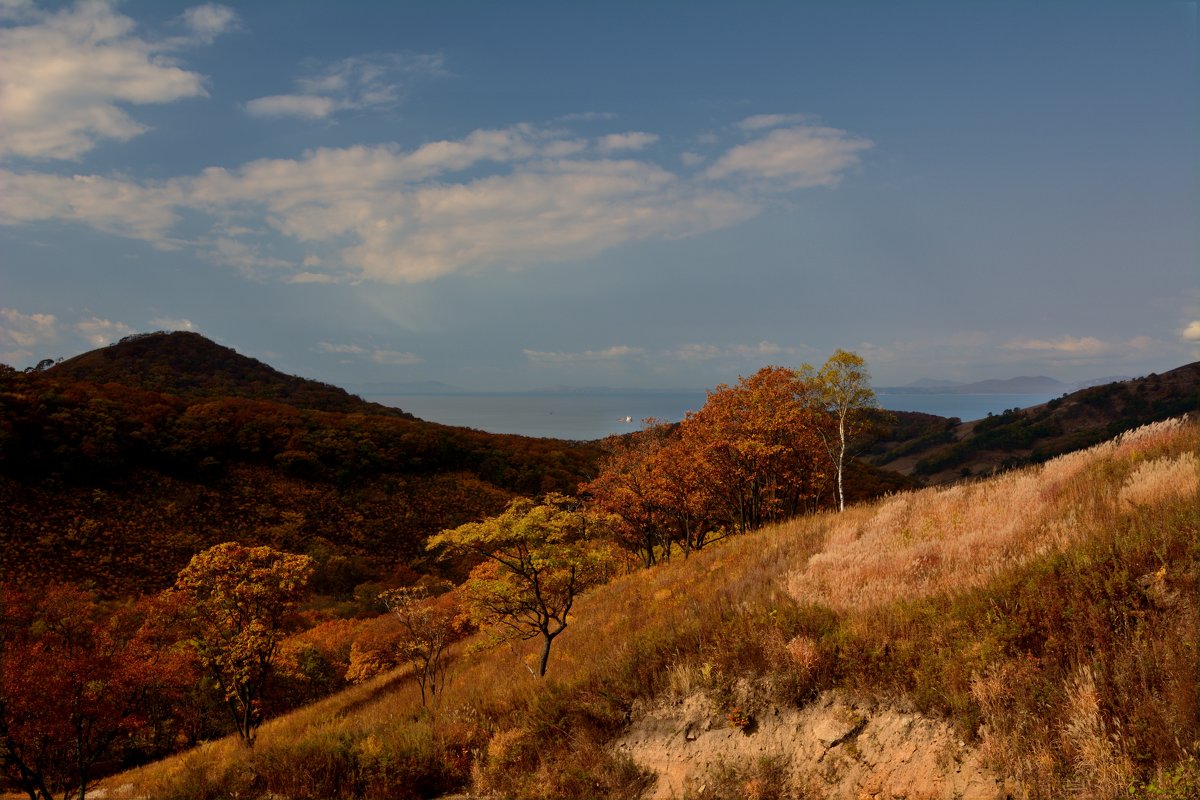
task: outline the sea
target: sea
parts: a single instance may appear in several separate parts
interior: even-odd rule
[[[700,410],[707,396],[704,390],[682,391],[468,393],[438,394],[367,395],[365,399],[404,410],[424,420],[496,433],[586,441],[639,430],[646,417],[669,422],[679,421],[690,411]],[[1022,394],[891,393],[880,391],[876,397],[883,408],[900,411],[917,411],[965,420],[978,419],[1013,408],[1024,408],[1046,402],[1057,395]]]

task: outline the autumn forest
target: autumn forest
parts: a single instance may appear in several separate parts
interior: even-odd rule
[[[822,366],[771,366],[710,391],[705,405],[679,422],[646,420],[640,432],[591,443],[497,435],[428,423],[316,382],[293,378],[191,333],[136,335],[78,358],[19,371],[0,365],[0,758],[6,788],[35,800],[80,797],[105,777],[227,737],[252,753],[264,722],[352,687],[397,675],[419,689],[419,714],[433,714],[447,691],[455,652],[532,644],[523,664],[531,682],[554,676],[559,636],[576,623],[578,599],[613,580],[687,560],[760,530],[917,488],[923,471],[889,469],[905,454],[925,457],[924,475],[959,470],[975,451],[1001,455],[1009,468],[1050,458],[1072,447],[1037,443],[1072,436],[1079,448],[1151,421],[1195,410],[1194,368],[1168,402],[1135,385],[1101,401],[1065,398],[1043,412],[1004,415],[955,434],[962,421],[879,411],[864,360],[839,349]],[[464,745],[460,764],[444,754],[431,782],[388,783],[387,796],[431,796],[469,784],[473,751]],[[599,792],[632,797],[646,787],[633,772],[624,789]],[[381,797],[347,779],[337,796]],[[735,728],[750,726],[748,712],[729,713]]]

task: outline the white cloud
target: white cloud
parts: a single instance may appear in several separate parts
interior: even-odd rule
[[[61,176],[38,173],[23,174],[0,170],[0,224],[15,224],[34,221],[61,220],[79,222],[108,233],[152,241],[163,246],[170,246],[168,231],[177,219],[173,207],[182,203],[182,197],[173,188],[166,186],[144,186],[126,179],[95,176]]]
[[[591,111],[587,112],[582,112],[568,113],[558,118],[563,121],[599,121],[615,119],[619,116],[614,112],[606,112]]]
[[[39,159],[76,159],[103,139],[127,141],[148,129],[122,109],[121,105],[165,103],[206,94],[201,76],[173,64],[168,52],[174,45],[168,42],[156,42],[137,36],[133,20],[116,12],[106,3],[79,3],[53,14],[37,13],[14,17],[23,23],[0,28],[0,157],[18,156]],[[200,24],[212,24],[214,11],[197,14]]]
[[[247,111],[253,115],[262,117],[285,116],[293,116],[316,119],[326,117],[339,107],[332,98],[314,95],[275,95],[258,98],[250,101],[246,105]]]
[[[226,231],[203,244],[206,249],[201,251],[202,256],[213,263],[235,267],[247,275],[259,277],[274,272],[287,272],[295,266],[290,261],[264,253],[262,245],[252,242],[246,242],[229,236]]]
[[[419,364],[423,362],[422,358],[410,352],[403,352],[379,349],[381,350],[375,350],[370,353],[370,360],[376,364],[394,366],[403,366]]]
[[[38,13],[32,0],[0,0],[0,21],[9,20],[24,20],[37,17]]]
[[[738,123],[738,127],[745,131],[757,131],[765,129],[801,123],[809,119],[809,115],[799,114],[764,114],[749,117]]]
[[[370,227],[359,227],[362,244],[344,251],[345,260],[359,267],[364,277],[389,282],[427,280],[458,271],[474,272],[488,265],[514,266],[586,258],[618,245],[650,238],[676,238],[719,228],[750,216],[752,210],[743,199],[719,192],[696,192],[654,165],[628,161],[564,161],[539,165],[507,175],[489,177],[463,184],[423,187],[396,203],[390,219],[379,219]]]
[[[289,283],[313,283],[322,284],[339,282],[336,277],[327,274],[305,271],[296,274],[287,279]]]
[[[609,153],[624,150],[641,150],[653,144],[659,140],[659,135],[643,132],[613,133],[600,137],[597,142],[598,149],[602,152]]]
[[[799,353],[798,348],[786,347],[767,341],[762,341],[756,344],[737,344],[722,346],[694,343],[684,345],[664,354],[668,357],[689,362],[702,362],[720,359],[731,360],[743,360],[747,359],[758,360],[779,356],[793,357]]]
[[[237,14],[230,7],[214,4],[208,4],[187,9],[183,15],[184,23],[198,41],[205,43],[211,43],[220,35],[235,29],[238,24]]]
[[[834,128],[800,126],[775,130],[760,139],[733,148],[718,159],[707,171],[708,177],[715,179],[734,177],[749,179],[765,179],[791,189],[838,185],[844,172],[859,164],[859,152],[873,146],[871,141]]]
[[[797,352],[795,348],[785,347],[775,343],[767,341],[760,341],[759,343],[751,345],[736,345],[731,349],[736,355],[743,356],[760,357],[782,355],[792,355]]]
[[[358,345],[338,344],[321,341],[317,343],[316,350],[323,353],[342,354],[361,354],[365,352],[365,349]]]
[[[418,364],[423,362],[422,358],[412,353],[378,348],[367,348],[353,344],[340,344],[321,341],[315,347],[316,352],[355,357],[364,357],[371,362],[379,365],[396,366],[405,366]],[[342,360],[348,363],[358,359],[352,358]]]
[[[998,347],[1004,358],[1009,360],[1042,359],[1046,364],[1063,365],[1084,365],[1101,362],[1119,363],[1124,358],[1143,356],[1148,352],[1166,352],[1172,349],[1172,345],[1145,335],[1138,335],[1125,340],[1103,340],[1093,336],[1077,336],[1064,335],[1058,338],[1048,339],[1024,338],[1006,341]]]
[[[680,161],[686,166],[693,167],[703,163],[707,160],[705,156],[693,152],[687,151],[680,154]]]
[[[33,348],[55,340],[57,336],[56,319],[54,315],[40,313],[26,314],[12,308],[0,308],[0,363],[15,365],[31,359],[34,354]]]
[[[1040,339],[1020,339],[1009,341],[1002,346],[1004,350],[1091,356],[1102,354],[1112,350],[1114,346],[1093,336],[1073,337],[1065,335],[1057,339],[1052,340]]]
[[[446,75],[442,55],[435,54],[389,53],[349,58],[316,69],[312,74],[296,81],[298,92],[256,98],[246,103],[246,111],[254,116],[265,117],[292,116],[318,120],[339,111],[354,110],[383,110],[397,106],[408,83],[419,78]]]
[[[1181,332],[1181,337],[1185,340],[1191,342],[1200,342],[1200,320],[1194,320],[1186,325]]]
[[[672,353],[673,357],[680,360],[692,362],[703,361],[707,361],[719,358],[723,355],[721,348],[714,345],[706,344],[685,344]]]
[[[231,265],[253,275],[301,283],[369,280],[390,283],[429,281],[447,275],[585,259],[611,248],[643,240],[681,238],[716,230],[746,220],[761,211],[758,189],[834,184],[867,142],[833,129],[778,129],[763,139],[730,150],[698,178],[687,177],[645,158],[604,158],[568,130],[525,123],[498,130],[477,130],[459,139],[428,142],[410,151],[393,144],[316,149],[298,158],[259,159],[232,169],[214,166],[196,175],[157,182],[139,182],[120,176],[65,176],[0,171],[0,225],[54,220],[77,221],[108,233],[147,240],[160,247],[191,247],[214,263]],[[196,223],[208,219],[212,227],[183,241],[172,236],[185,211]],[[615,134],[626,147],[650,141],[651,134]],[[714,183],[712,177],[738,176],[733,188]]]
[[[135,332],[132,328],[122,322],[92,317],[76,324],[75,328],[87,341],[95,347],[102,347],[122,337]]]
[[[523,353],[528,360],[536,363],[557,364],[566,364],[583,362],[614,361],[644,355],[645,349],[622,345],[618,345],[599,350],[590,350],[579,352],[540,351],[524,348]]]
[[[151,325],[163,330],[178,331],[194,331],[198,329],[196,325],[190,320],[183,318],[157,317],[149,321]]]

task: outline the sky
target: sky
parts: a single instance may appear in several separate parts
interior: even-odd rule
[[[136,331],[193,330],[286,372],[350,387],[435,381],[482,391],[567,386],[703,389],[771,365],[820,364],[838,347],[863,355],[877,385],[1047,375],[1066,381],[1164,371],[1200,358],[1196,3],[854,2],[270,2],[194,4],[153,0],[65,3],[0,0],[0,361],[18,368],[104,346]]]

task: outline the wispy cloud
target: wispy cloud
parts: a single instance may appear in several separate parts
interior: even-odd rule
[[[313,70],[312,74],[296,81],[296,92],[257,98],[246,103],[247,112],[258,117],[277,117],[286,116],[321,119],[339,111],[356,110],[382,110],[394,107],[398,104],[408,84],[419,78],[446,74],[443,59],[439,54],[390,53],[349,58]]]
[[[1194,320],[1187,324],[1182,330],[1180,334],[1182,339],[1189,342],[1200,342],[1200,320]]]
[[[528,349],[522,351],[528,360],[535,363],[550,364],[573,364],[583,362],[590,362],[617,361],[628,358],[644,355],[645,350],[641,348],[622,345],[618,345],[599,350],[590,350],[579,352],[540,351]]]
[[[405,352],[380,349],[371,351],[369,358],[372,362],[380,365],[399,366],[415,365],[423,362],[422,358],[410,352]]]
[[[41,313],[23,313],[15,309],[7,308],[0,308],[0,363],[15,365],[26,361],[33,357],[35,347],[57,339],[57,321],[54,315]]]
[[[1002,346],[1004,350],[1015,351],[1053,353],[1073,355],[1096,355],[1108,352],[1112,349],[1112,345],[1092,336],[1074,337],[1065,335],[1056,339],[1018,339],[1007,342]]]
[[[761,138],[733,148],[718,159],[707,171],[708,177],[715,179],[735,177],[754,180],[765,180],[783,187],[793,189],[837,185],[846,171],[858,165],[860,152],[873,146],[872,141],[835,128],[799,126],[774,130]]]
[[[218,36],[237,29],[239,22],[236,12],[232,9],[226,6],[215,4],[207,4],[188,9],[184,12],[182,20],[196,42],[205,44],[213,42]]]
[[[720,229],[753,217],[762,210],[761,188],[780,190],[835,184],[869,142],[834,129],[780,129],[725,152],[702,176],[684,176],[646,157],[617,157],[600,149],[637,149],[658,140],[652,133],[626,132],[591,140],[608,144],[594,147],[562,126],[520,124],[501,129],[474,131],[459,139],[432,141],[408,151],[394,144],[317,149],[292,159],[258,159],[233,169],[214,167],[195,175],[156,182],[138,182],[118,176],[65,176],[1,171],[0,224],[69,219],[114,234],[144,239],[160,247],[194,247],[211,262],[232,265],[252,275],[295,282],[372,281],[395,283],[427,281],[455,273],[474,273],[493,267],[517,268],[587,258],[617,246],[645,240],[682,238]],[[172,234],[185,211],[194,220],[211,219],[210,231],[192,232],[186,244]]]
[[[715,361],[732,364],[745,363],[759,363],[766,359],[778,357],[789,359],[798,355],[800,351],[796,348],[783,346],[771,342],[763,341],[756,344],[735,344],[719,346],[711,344],[691,343],[672,348],[650,350],[643,347],[619,345],[597,350],[588,350],[576,352],[523,350],[525,357],[532,363],[569,365],[582,363],[613,362],[632,359],[656,363],[673,362],[697,363]]]
[[[658,135],[644,132],[611,133],[600,138],[596,145],[601,152],[608,153],[625,150],[630,151],[642,150],[660,140]]]
[[[736,125],[744,131],[753,132],[771,128],[802,123],[810,119],[811,115],[799,114],[764,114],[748,117]]]
[[[157,317],[150,320],[151,325],[163,330],[176,331],[195,331],[199,329],[191,320],[184,318]]]
[[[586,112],[576,112],[563,115],[558,119],[565,122],[594,121],[601,121],[614,119],[619,116],[617,113],[608,111],[588,111]]]
[[[248,102],[245,107],[250,114],[261,117],[279,117],[286,116],[316,119],[327,117],[336,110],[343,107],[333,98],[325,96],[288,94],[261,97]]]
[[[703,343],[689,343],[663,353],[665,357],[687,362],[706,362],[719,360],[728,361],[759,361],[776,357],[780,357],[790,360],[802,354],[799,348],[783,346],[769,341],[761,341],[755,344],[733,344],[721,346]]]
[[[46,340],[53,339],[56,335],[56,319],[54,315],[40,313],[26,314],[12,308],[0,308],[0,343],[11,346],[29,347]]]
[[[133,333],[134,329],[122,322],[94,317],[80,321],[74,327],[82,335],[85,340],[95,347],[102,347],[124,336]]]
[[[413,353],[380,348],[370,348],[354,344],[341,344],[321,341],[314,348],[316,352],[343,356],[342,361],[348,363],[360,360],[366,360],[378,365],[393,366],[407,366],[423,363],[423,358]]]
[[[183,197],[176,187],[161,185],[145,185],[122,178],[90,175],[63,176],[40,173],[22,173],[0,170],[0,225],[43,220],[63,220],[81,223],[108,233],[150,241],[162,247],[172,246],[169,232],[177,218],[174,208],[183,204]]]
[[[171,56],[179,41],[149,39],[137,34],[135,22],[102,2],[86,2],[50,14],[24,7],[23,12],[4,15],[17,23],[0,28],[0,159],[15,156],[36,159],[76,159],[104,140],[128,141],[148,129],[121,106],[164,103],[207,94],[202,76],[177,65]],[[210,40],[233,24],[233,11],[209,4],[184,15],[194,37]]]
[[[338,344],[321,341],[317,343],[315,350],[322,353],[359,355],[366,352],[365,348],[357,345],[347,344]]]

